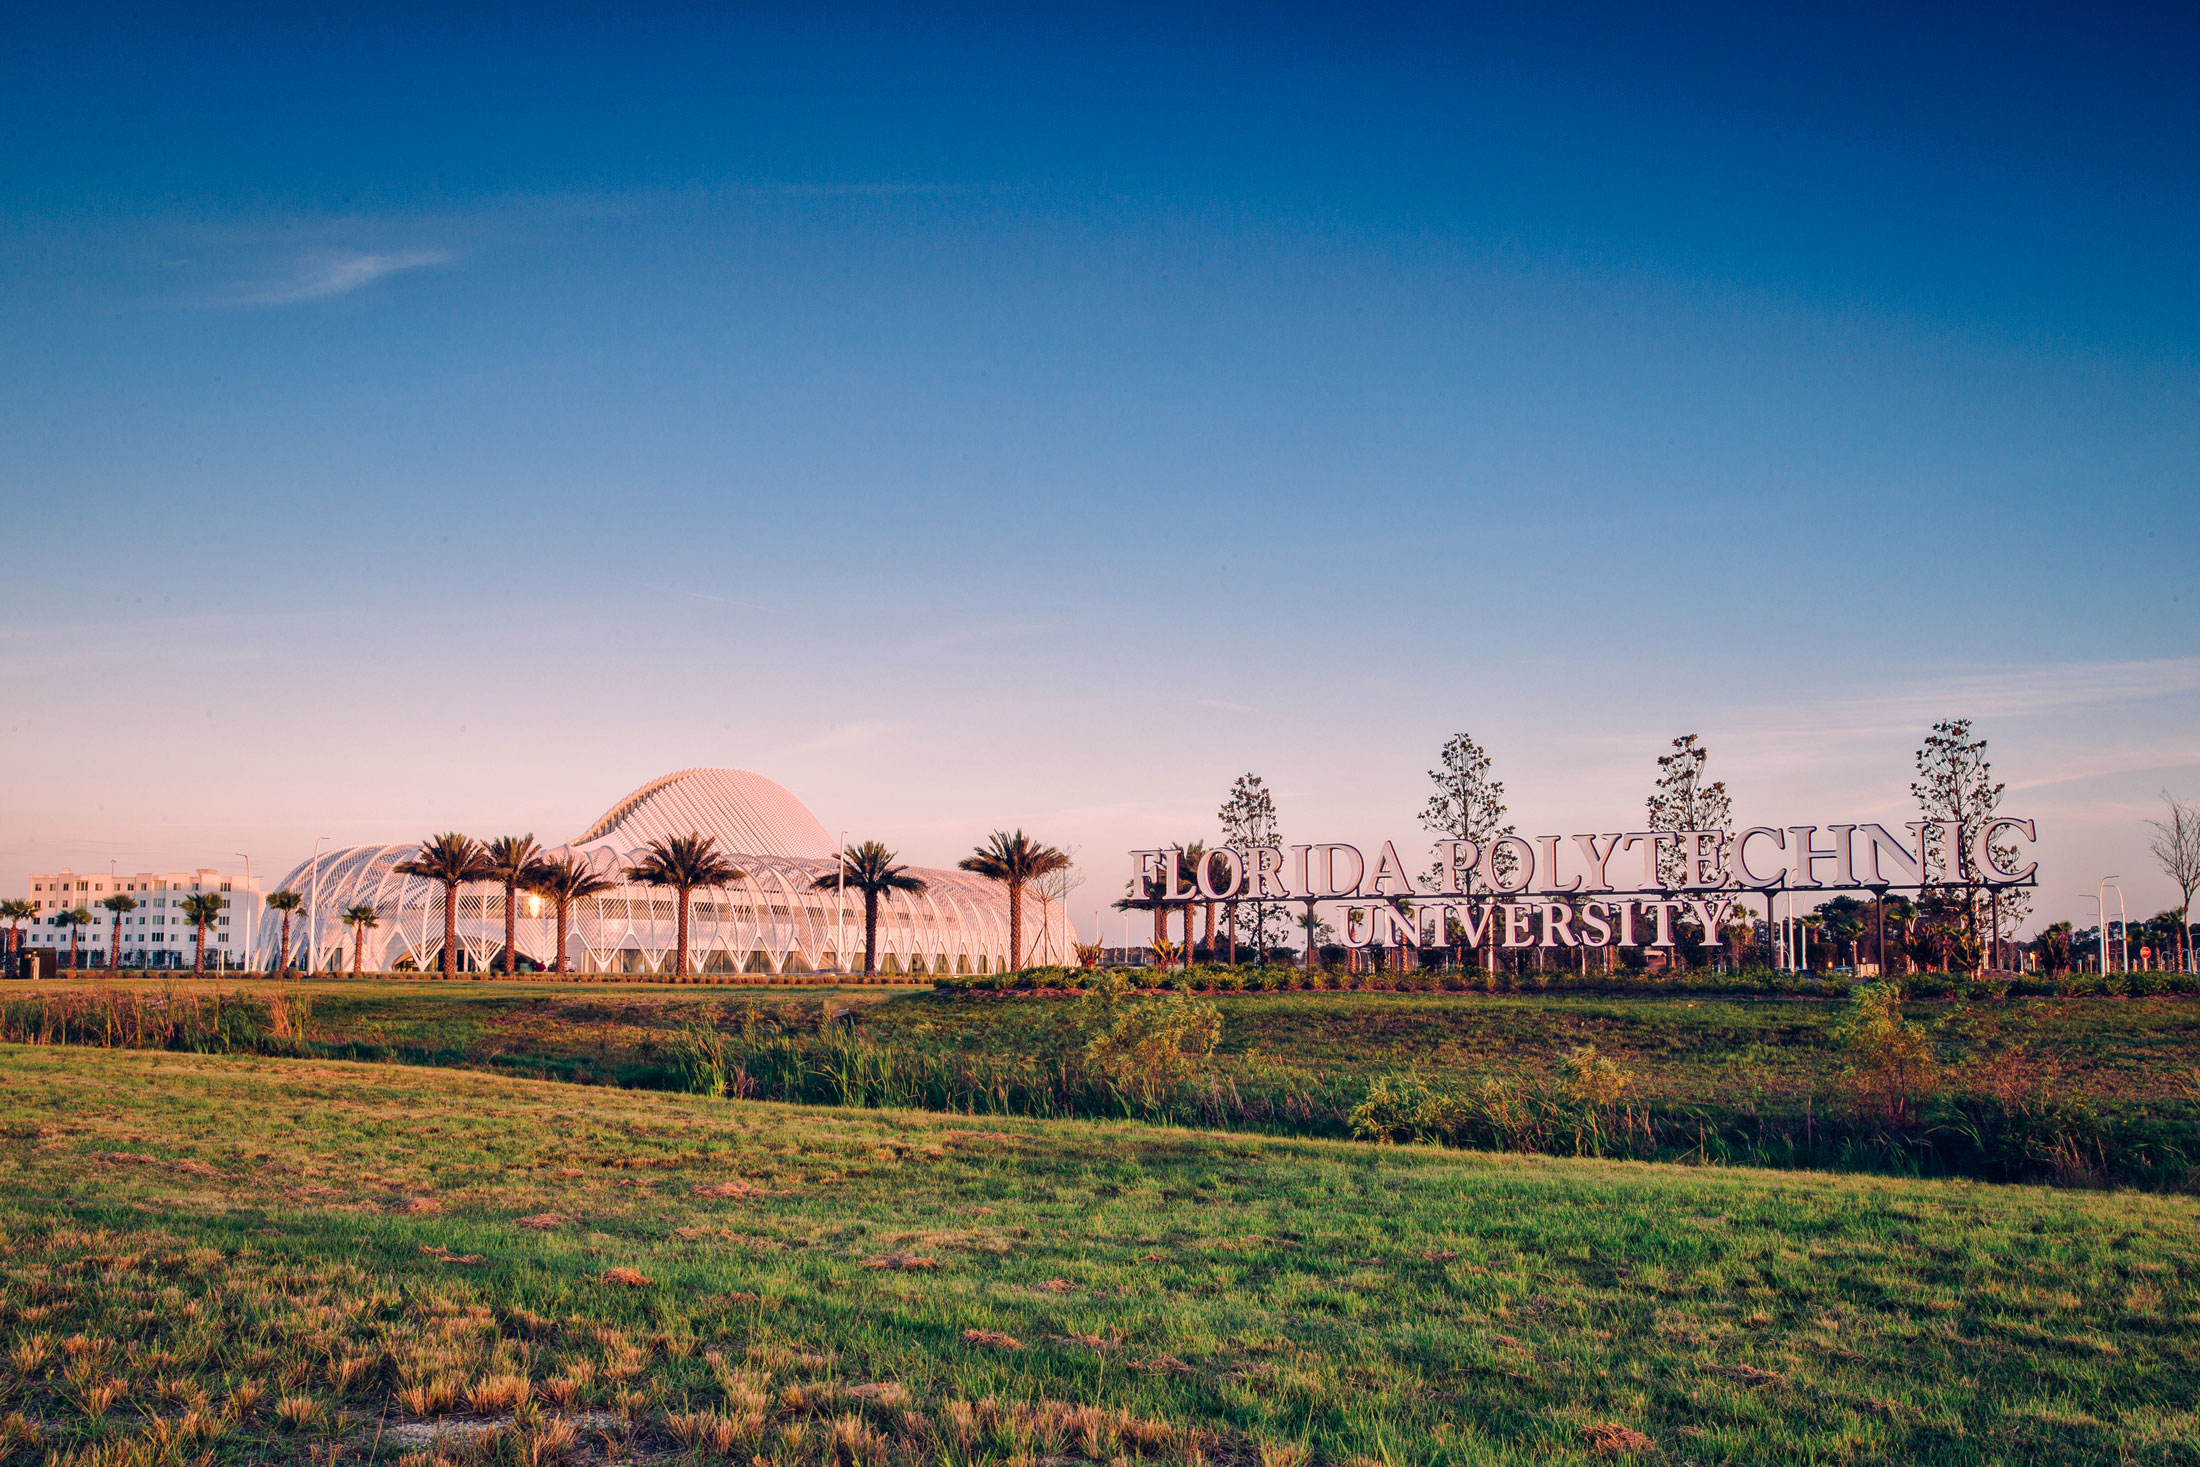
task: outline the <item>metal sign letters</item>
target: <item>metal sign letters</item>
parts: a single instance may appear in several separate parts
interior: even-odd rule
[[[1948,820],[1908,821],[1906,841],[1878,823],[1751,827],[1734,834],[1715,830],[1635,831],[1434,842],[1433,864],[1411,875],[1394,842],[1385,840],[1370,861],[1360,848],[1345,842],[1216,848],[1189,870],[1179,847],[1133,851],[1133,896],[1142,903],[1239,902],[1347,906],[1339,933],[1345,945],[1443,943],[1463,934],[1465,947],[1673,947],[1675,918],[1691,923],[1715,947],[1742,893],[1859,891],[1881,896],[1890,891],[2036,886],[2037,861],[2016,865],[2015,837],[2036,845],[2034,821],[2000,816],[1971,826]]]

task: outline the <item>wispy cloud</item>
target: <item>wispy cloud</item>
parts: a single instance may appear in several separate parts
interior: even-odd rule
[[[870,746],[878,742],[891,731],[893,724],[881,721],[859,721],[836,725],[796,746],[808,750],[840,750]]]
[[[244,287],[229,299],[235,304],[258,305],[294,304],[347,294],[393,274],[447,264],[455,257],[441,248],[385,252],[326,252],[300,258],[287,276]]]

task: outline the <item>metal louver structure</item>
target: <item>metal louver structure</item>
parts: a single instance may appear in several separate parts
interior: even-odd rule
[[[624,798],[563,848],[615,880],[652,840],[692,833],[713,837],[744,877],[725,887],[695,892],[690,906],[689,971],[700,974],[800,974],[860,971],[864,948],[861,894],[812,890],[813,881],[836,872],[835,842],[792,793],[761,775],[737,769],[692,769],[653,781]],[[293,869],[280,884],[306,898],[292,925],[290,965],[325,970],[349,967],[352,934],[341,925],[341,913],[358,904],[374,906],[379,924],[365,934],[364,965],[376,971],[438,968],[443,934],[442,887],[395,871],[418,850],[417,845],[356,846],[328,852]],[[966,872],[910,868],[929,889],[881,897],[877,941],[880,972],[910,976],[1001,971],[1008,964],[1008,906],[1001,886]],[[569,916],[568,961],[577,973],[646,975],[672,971],[677,918],[672,892],[622,881],[615,890],[576,902]],[[457,966],[469,972],[502,968],[504,889],[484,882],[459,889]],[[1026,963],[1066,963],[1075,939],[1061,902],[1028,889],[1024,898]],[[549,967],[557,948],[554,903],[520,893],[515,942],[522,965]],[[262,924],[262,949],[275,967],[276,928]]]

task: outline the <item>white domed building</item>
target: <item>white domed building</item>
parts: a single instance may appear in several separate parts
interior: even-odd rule
[[[861,971],[864,940],[862,894],[813,889],[837,870],[834,839],[794,795],[768,778],[739,769],[691,769],[654,780],[625,797],[555,854],[570,852],[620,885],[572,904],[567,935],[568,965],[578,973],[641,975],[672,972],[677,917],[673,891],[624,882],[623,873],[651,841],[693,833],[710,837],[743,876],[722,888],[699,890],[691,897],[688,972],[702,974],[796,975]],[[351,967],[353,934],[341,919],[355,905],[373,906],[377,923],[365,932],[363,964],[370,971],[439,969],[444,926],[441,884],[396,872],[419,848],[404,844],[330,850],[294,869],[279,884],[306,899],[292,921],[290,963],[326,971]],[[922,893],[891,892],[881,897],[876,950],[879,972],[915,977],[1004,971],[1008,965],[1009,916],[1005,888],[965,871],[909,868],[928,888]],[[457,965],[470,973],[502,969],[504,889],[484,882],[459,889]],[[1025,963],[1067,963],[1076,939],[1059,894],[1028,889],[1023,897]],[[549,969],[558,948],[554,902],[521,892],[515,944],[521,965]],[[262,920],[260,946],[273,968],[280,921]]]

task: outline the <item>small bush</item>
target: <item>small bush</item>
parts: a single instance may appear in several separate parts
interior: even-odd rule
[[[1858,990],[1843,1021],[1832,1032],[1849,1056],[1840,1074],[1841,1089],[1855,1112],[1892,1132],[1907,1129],[1915,1122],[1918,1104],[1933,1091],[1937,1078],[1937,1062],[1923,1027],[1901,1016],[1901,988],[1890,982],[1871,983]]]

